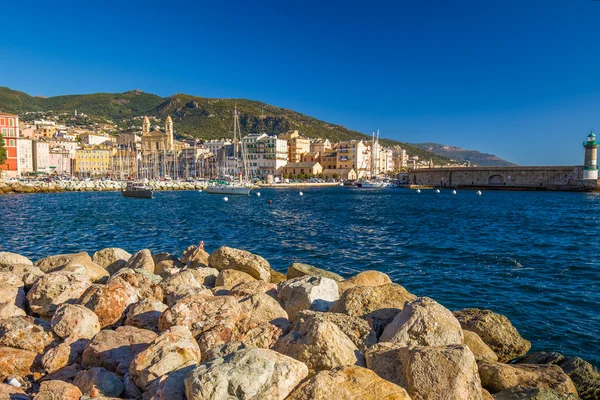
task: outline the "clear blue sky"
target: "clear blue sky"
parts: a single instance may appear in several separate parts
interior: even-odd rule
[[[410,142],[432,141],[490,152],[523,165],[546,164],[582,164],[583,154],[582,142],[591,128],[600,129],[600,0],[404,0],[384,2],[268,1],[153,2],[153,1],[70,2],[59,1],[5,2],[0,8],[3,17],[0,38],[0,84],[35,95],[51,96],[62,94],[101,92],[120,92],[136,88],[165,96],[179,92],[208,97],[249,98],[292,109],[366,133],[380,128],[382,136]]]

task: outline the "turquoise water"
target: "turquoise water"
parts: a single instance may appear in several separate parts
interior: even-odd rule
[[[123,198],[118,192],[0,195],[0,250],[20,253],[35,260],[46,255],[84,250],[90,252],[109,246],[121,247],[131,252],[143,248],[180,254],[189,245],[204,240],[209,251],[223,245],[246,249],[264,256],[274,268],[283,272],[290,262],[301,261],[348,276],[367,269],[380,270],[415,294],[432,297],[450,309],[469,307],[487,308],[508,316],[525,338],[532,341],[534,350],[554,350],[584,358],[598,366],[600,362],[600,265],[598,254],[600,242],[600,194],[485,191],[481,197],[470,191],[460,191],[455,195],[425,190],[420,193],[403,189],[360,189],[337,187],[333,188],[303,189],[304,197],[295,189],[263,189],[260,196],[230,196],[227,203],[219,196],[196,192],[158,192],[153,200]]]

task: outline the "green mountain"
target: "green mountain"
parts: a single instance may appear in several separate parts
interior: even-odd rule
[[[437,155],[453,159],[462,162],[469,162],[478,166],[513,166],[518,165],[502,159],[494,155],[472,150],[468,150],[458,147],[429,142],[427,143],[419,143],[411,144],[419,148],[433,153]]]
[[[265,132],[269,134],[279,134],[295,128],[308,138],[326,138],[333,142],[344,140],[361,139],[370,140],[370,136],[290,110],[274,106],[258,101],[242,99],[227,99],[207,98],[181,94],[176,94],[166,98],[136,90],[120,93],[101,93],[77,95],[67,95],[44,98],[31,96],[25,93],[0,86],[0,111],[19,114],[34,112],[72,113],[76,110],[92,117],[108,119],[116,124],[121,130],[126,131],[135,126],[141,127],[140,117],[145,115],[154,116],[162,120],[169,114],[173,119],[176,135],[180,137],[212,139],[231,136],[233,124],[233,110],[236,105],[240,116],[240,124],[243,132]],[[410,156],[418,156],[422,160],[432,159],[434,163],[443,165],[453,163],[449,158],[435,154],[412,145],[388,139],[382,139],[381,143],[386,146],[400,145]]]

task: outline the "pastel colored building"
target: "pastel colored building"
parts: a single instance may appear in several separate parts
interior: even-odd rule
[[[15,178],[20,176],[19,161],[19,148],[18,144],[19,138],[19,127],[18,116],[13,114],[0,113],[0,135],[4,142],[4,147],[7,153],[7,159],[0,167],[3,176],[11,178]]]
[[[96,146],[92,147],[82,148],[76,150],[75,167],[75,174],[82,176],[106,176],[110,173],[112,149],[102,146]]]
[[[315,176],[321,174],[323,170],[322,166],[318,163],[314,162],[308,163],[304,163],[301,162],[297,163],[288,163],[283,167],[281,171],[284,177],[288,177],[309,174],[307,175]]]
[[[306,153],[311,151],[311,143],[310,139],[301,136],[297,130],[291,130],[286,133],[278,136],[279,139],[287,141],[288,153],[288,160],[294,163],[301,162],[302,154]]]

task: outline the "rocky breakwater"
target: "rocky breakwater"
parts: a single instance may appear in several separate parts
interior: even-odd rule
[[[415,400],[514,399],[600,399],[600,373],[584,360],[553,353],[528,353],[530,346],[506,317],[487,310],[471,308],[451,312],[433,299],[413,294],[381,272],[367,271],[346,279],[332,272],[301,263],[291,264],[286,275],[273,271],[266,259],[243,250],[221,247],[210,254],[193,245],[180,256],[164,253],[154,254],[144,249],[133,254],[113,247],[96,252],[54,255],[33,262],[19,254],[0,252],[0,399],[52,399],[107,398],[189,400],[252,399],[411,399]]]
[[[10,182],[5,180],[0,180],[0,194],[19,193],[43,193],[66,192],[105,191],[117,191],[122,189],[125,184],[124,182],[108,180],[100,180],[78,181],[74,180],[50,181],[51,182],[35,180]],[[146,184],[155,190],[195,190],[204,189],[207,185],[203,182],[158,181],[151,181]]]

